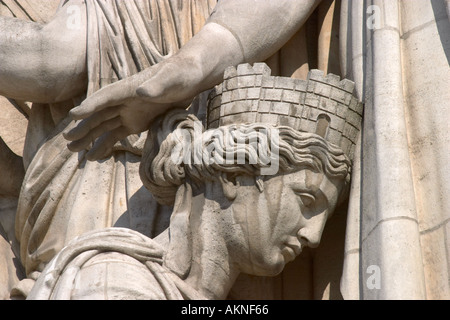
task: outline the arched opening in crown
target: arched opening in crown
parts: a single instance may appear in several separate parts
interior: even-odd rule
[[[325,139],[327,138],[327,137],[331,122],[331,118],[326,114],[320,114],[318,117],[317,121],[316,134],[320,136]]]

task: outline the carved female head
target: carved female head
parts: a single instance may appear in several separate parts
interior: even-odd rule
[[[186,194],[177,192],[187,184],[193,189],[190,198],[201,196],[218,205],[209,208],[209,212],[222,212],[225,231],[221,235],[232,249],[228,252],[242,272],[257,275],[275,275],[282,271],[286,263],[293,260],[301,251],[304,246],[314,247],[318,245],[326,222],[338,204],[345,199],[350,178],[351,162],[344,152],[315,134],[303,133],[288,127],[278,127],[262,124],[224,126],[217,129],[198,132],[198,119],[185,111],[175,110],[155,122],[148,139],[141,166],[141,177],[145,185],[161,204],[170,205],[186,200]],[[262,171],[273,165],[266,160],[277,161],[278,172],[263,176]],[[191,216],[199,213],[190,212]]]

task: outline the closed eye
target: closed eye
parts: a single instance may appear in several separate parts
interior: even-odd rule
[[[299,196],[302,202],[305,207],[310,207],[315,203],[316,199],[312,194],[304,192],[296,191],[294,191],[297,196]]]

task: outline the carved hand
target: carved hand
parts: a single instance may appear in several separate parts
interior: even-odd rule
[[[106,156],[116,142],[131,134],[146,131],[152,120],[172,107],[182,105],[197,94],[219,83],[226,68],[245,62],[264,61],[286,43],[305,21],[321,0],[289,1],[262,1],[255,7],[251,1],[230,0],[223,2],[219,2],[210,20],[195,37],[188,42],[175,56],[136,75],[106,87],[91,96],[70,113],[75,120],[82,120],[76,128],[66,134],[66,139],[73,141],[68,147],[73,151],[80,151],[95,143],[86,157],[90,160],[96,160]]]
[[[171,60],[152,67],[136,75],[110,85],[100,90],[88,98],[78,107],[71,111],[71,115],[74,120],[81,120],[74,129],[64,134],[65,138],[71,142],[68,146],[71,151],[78,152],[87,149],[94,143],[87,155],[87,160],[97,160],[108,156],[116,142],[120,141],[130,135],[147,131],[153,119],[174,107],[185,107],[189,102],[191,97],[195,96],[194,89],[196,85],[191,85],[194,81],[194,65],[183,63],[184,71],[175,63]]]

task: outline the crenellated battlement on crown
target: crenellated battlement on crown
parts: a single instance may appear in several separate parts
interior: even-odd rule
[[[332,74],[326,75],[321,71],[317,70],[310,71],[307,80],[271,76],[271,69],[264,63],[257,63],[252,66],[248,64],[241,65],[237,68],[231,67],[226,70],[223,83],[217,86],[212,92],[209,98],[207,121],[207,128],[211,129],[230,124],[265,123],[277,126],[288,126],[298,131],[318,134],[328,141],[342,148],[347,155],[352,158],[360,129],[363,113],[363,106],[354,95],[355,84],[351,81]]]

